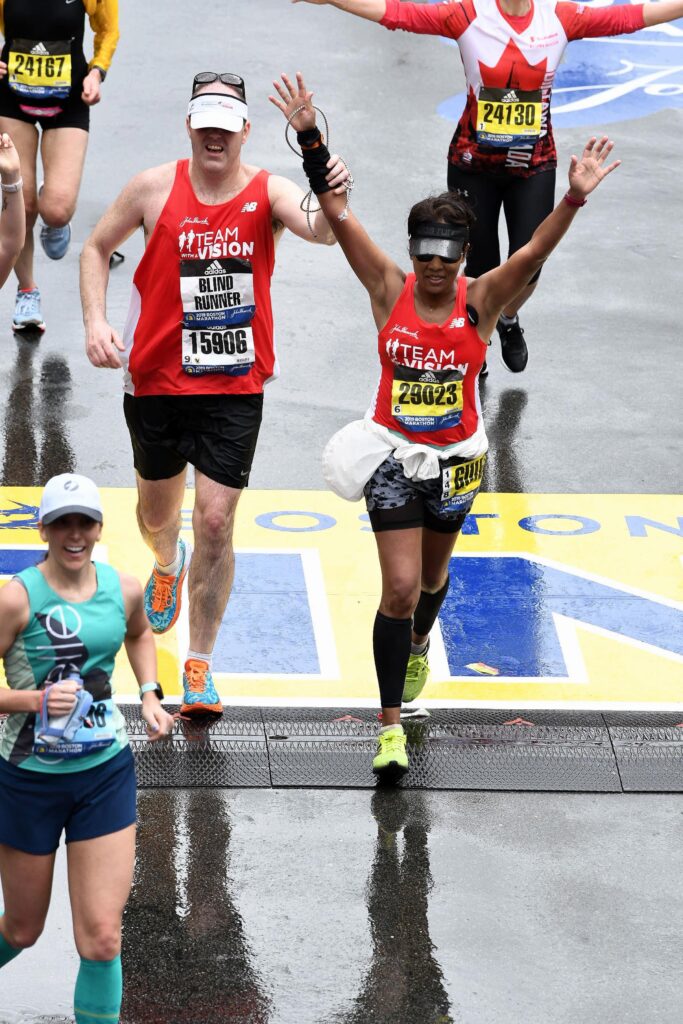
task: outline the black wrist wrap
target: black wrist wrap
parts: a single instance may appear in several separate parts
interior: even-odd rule
[[[314,194],[318,195],[330,191],[331,187],[325,179],[328,172],[327,163],[331,157],[328,149],[322,140],[322,136],[318,127],[297,133],[297,140],[303,151],[303,168]],[[312,146],[316,148],[306,148]]]

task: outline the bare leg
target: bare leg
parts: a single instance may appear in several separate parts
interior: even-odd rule
[[[0,121],[0,131],[10,134],[20,158],[26,219],[26,238],[24,247],[15,265],[15,271],[20,289],[28,290],[37,287],[33,274],[33,263],[34,249],[33,230],[38,213],[36,177],[36,166],[39,135],[35,126],[16,119],[2,117]]]
[[[135,824],[119,831],[93,839],[69,843],[67,849],[69,888],[73,919],[74,934],[77,950],[82,958],[97,961],[108,961],[119,955],[121,947],[121,920],[132,882],[135,851]]]
[[[166,480],[150,481],[144,480],[137,474],[138,499],[137,512],[138,522],[143,539],[153,552],[158,564],[169,565],[176,557],[181,521],[180,514],[185,491],[186,469],[179,474]]]
[[[44,186],[38,199],[38,211],[45,224],[51,227],[61,227],[69,223],[75,211],[82,175],[88,140],[88,132],[83,129],[72,127],[50,129],[42,133],[41,152],[44,175]]]
[[[0,843],[0,866],[4,903],[4,915],[0,917],[0,933],[8,944],[17,949],[27,948],[35,943],[42,932],[50,901],[54,868],[55,854],[41,855],[28,854]]]
[[[234,575],[233,527],[235,514],[241,490],[219,484],[196,470],[196,491],[193,523],[195,548],[189,572],[190,627],[190,649],[206,654],[212,653],[215,641],[231,591]]]

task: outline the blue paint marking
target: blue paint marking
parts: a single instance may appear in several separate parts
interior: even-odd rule
[[[519,526],[529,532],[552,536],[579,536],[593,533],[601,529],[600,523],[593,519],[577,515],[563,514],[540,514],[524,517],[519,520]],[[548,523],[554,520],[559,521],[557,529],[539,525],[543,523]],[[573,528],[564,528],[560,524],[566,521],[579,524]]]
[[[284,532],[316,532],[329,529],[336,525],[336,521],[333,517],[319,513],[301,510],[286,510],[260,514],[255,519],[256,524],[266,529]],[[282,520],[290,515],[297,518],[306,517],[316,520],[314,524],[305,526],[292,524],[286,525]]]
[[[0,529],[32,529],[38,526],[39,507],[34,506],[15,501],[11,501],[13,507],[5,509],[0,509]]]
[[[499,519],[499,513],[469,513],[466,518],[461,531],[463,536],[470,535],[477,536],[480,534],[478,520],[483,519]]]
[[[0,576],[12,576],[26,568],[39,562],[44,558],[45,550],[29,549],[16,546],[10,547],[0,547]]]
[[[255,674],[319,674],[320,668],[311,612],[301,556],[296,553],[237,553],[235,581],[232,596],[220,627],[214,651],[213,666],[216,671]]]
[[[665,651],[683,656],[683,611],[631,593],[614,584],[608,586],[571,571],[553,568],[526,557],[489,555],[478,557],[453,558],[451,562],[451,585],[439,617],[451,676],[468,676],[478,674],[466,667],[469,663],[482,662],[498,669],[501,676],[540,677],[567,677],[568,673],[552,617],[556,613],[657,647]]]
[[[674,535],[683,537],[683,517],[677,517],[678,527],[666,524],[649,518],[638,516],[632,516],[626,515],[625,519],[628,530],[631,537],[649,537],[649,530],[653,529]]]
[[[648,116],[664,109],[678,109],[683,107],[683,19],[674,22],[648,28],[632,34],[598,39],[574,40],[568,44],[563,62],[556,71],[551,108],[551,119],[555,127],[593,126]],[[437,108],[439,114],[449,120],[458,121],[465,105],[465,92],[443,101]],[[450,46],[457,45],[453,40],[443,40]]]

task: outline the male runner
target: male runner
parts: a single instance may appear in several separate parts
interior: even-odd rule
[[[182,585],[190,563],[190,551],[179,535],[187,462],[195,466],[194,553],[189,573],[190,644],[183,676],[183,714],[221,713],[222,706],[211,675],[212,651],[235,575],[232,536],[235,511],[243,487],[247,485],[261,420],[264,383],[277,376],[270,293],[275,247],[285,228],[310,241],[333,245],[334,235],[320,212],[312,218],[310,229],[300,206],[304,193],[292,182],[240,161],[250,130],[244,82],[238,75],[207,72],[195,76],[186,123],[193,156],[145,171],[132,179],[100,221],[82,250],[81,285],[88,359],[97,367],[125,368],[124,411],[132,442],[138,489],[138,521],[143,537],[157,559],[145,590],[145,608],[153,630],[159,634],[171,628],[178,617]],[[131,303],[122,341],[107,321],[105,307],[109,257],[136,228],[143,226],[147,249],[134,275]],[[341,193],[349,174],[342,161],[332,156],[327,181]]]

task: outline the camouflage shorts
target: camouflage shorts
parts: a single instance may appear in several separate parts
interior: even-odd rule
[[[364,494],[371,524],[374,532],[386,530],[425,527],[440,532],[454,533],[460,530],[478,492],[486,459],[485,454],[473,460],[452,458],[442,463],[442,470],[440,476],[424,481],[411,480],[406,477],[401,463],[391,454],[377,469],[364,488]]]

